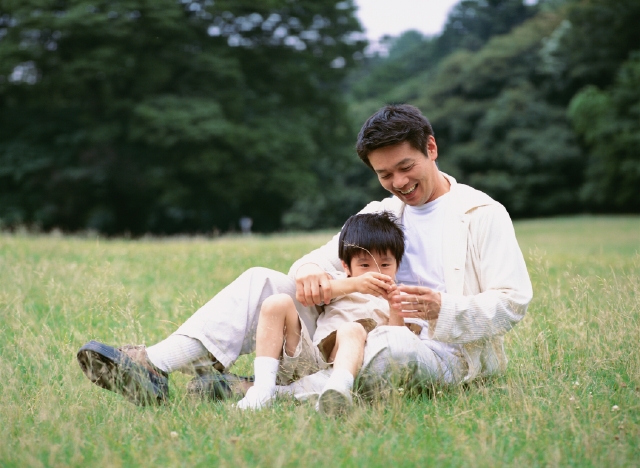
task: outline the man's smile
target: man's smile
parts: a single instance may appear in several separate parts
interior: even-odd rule
[[[411,193],[417,188],[418,184],[416,182],[416,184],[411,187],[411,188],[406,191],[403,191],[399,189],[397,189],[401,194],[406,195],[410,194]]]

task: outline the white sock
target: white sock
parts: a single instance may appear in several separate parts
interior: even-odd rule
[[[277,359],[268,357],[256,357],[254,361],[254,369],[255,377],[254,386],[249,389],[243,399],[238,402],[236,406],[240,409],[244,410],[249,409],[257,410],[270,405],[276,392],[276,377],[280,362]]]
[[[276,378],[280,362],[279,360],[274,358],[261,356],[262,357],[256,357],[254,361],[254,371],[255,377],[254,386],[258,387],[271,388],[275,390]]]
[[[155,366],[164,371],[170,373],[179,369],[187,370],[197,364],[202,364],[207,360],[213,366],[213,362],[210,358],[210,354],[204,346],[199,340],[182,335],[173,334],[164,340],[152,346],[147,348],[147,355],[149,359]]]
[[[345,392],[350,392],[353,388],[354,380],[354,376],[348,371],[344,369],[334,369],[323,390],[323,392],[328,388],[341,390],[343,394]]]

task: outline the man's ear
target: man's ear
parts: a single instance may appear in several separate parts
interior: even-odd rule
[[[434,161],[438,159],[438,153],[437,146],[435,138],[431,135],[429,135],[427,139],[427,141],[426,145],[428,158]]]
[[[351,272],[350,271],[349,265],[348,265],[342,260],[341,259],[341,263],[343,267],[343,268],[349,277],[351,276]]]

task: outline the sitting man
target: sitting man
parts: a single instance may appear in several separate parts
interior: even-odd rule
[[[360,378],[362,389],[380,391],[392,385],[398,372],[410,378],[409,383],[418,387],[458,383],[503,371],[507,362],[503,347],[503,335],[522,319],[532,296],[532,287],[510,218],[504,207],[487,195],[470,187],[439,171],[436,163],[438,152],[431,125],[416,107],[405,105],[390,105],[381,109],[368,119],[358,135],[357,154],[377,174],[380,184],[394,196],[365,206],[361,213],[390,211],[401,221],[406,237],[405,255],[396,277],[399,286],[393,300],[402,317],[421,326],[420,336],[416,336],[405,327],[379,326],[368,335]],[[180,369],[228,369],[240,355],[254,352],[259,311],[263,301],[272,294],[285,293],[296,298],[296,307],[309,332],[313,334],[318,313],[316,305],[329,302],[332,296],[330,280],[343,269],[338,256],[338,238],[337,234],[330,242],[294,263],[289,276],[262,268],[251,268],[214,297],[165,340],[151,347],[131,346],[116,348],[92,341],[81,348],[78,355],[80,366],[91,381],[103,387],[120,393],[136,404],[157,403],[166,399],[168,392],[167,373]],[[296,394],[320,393],[326,381],[312,376],[301,379],[291,391]]]

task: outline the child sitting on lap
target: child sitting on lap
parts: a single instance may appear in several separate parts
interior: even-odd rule
[[[405,321],[391,310],[386,298],[396,289],[394,278],[404,252],[404,234],[393,215],[385,212],[355,215],[349,218],[342,229],[339,240],[339,254],[346,276],[331,280],[332,301],[324,307],[317,321],[317,328],[312,338],[298,314],[294,300],[286,294],[277,294],[266,299],[261,307],[256,336],[255,383],[236,406],[241,409],[259,409],[270,404],[276,393],[276,381],[283,385],[332,366],[333,371],[318,400],[318,411],[331,414],[346,410],[352,403],[351,393],[355,378],[362,364],[367,333],[378,325],[403,325]]]

